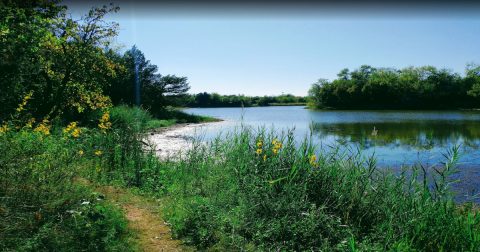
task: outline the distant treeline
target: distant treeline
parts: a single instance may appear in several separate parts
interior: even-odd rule
[[[282,95],[278,96],[262,96],[264,97],[256,96],[252,97],[243,95],[220,95],[217,93],[212,93],[202,92],[204,93],[193,94],[186,96],[183,102],[183,107],[238,107],[243,106],[247,107],[256,106],[271,106],[294,105],[305,105],[307,101],[307,97],[297,97],[291,94]]]
[[[468,63],[465,72],[465,78],[447,69],[438,69],[432,66],[414,67],[410,66],[399,70],[392,68],[374,68],[368,65],[364,65],[352,72],[345,68],[337,74],[339,78],[330,82],[325,79],[320,79],[314,83],[309,91],[309,105],[316,108],[325,109],[441,109],[480,108],[480,67],[473,63]]]

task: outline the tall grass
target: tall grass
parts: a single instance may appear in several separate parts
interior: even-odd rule
[[[255,129],[242,124],[242,127],[210,142],[208,147],[195,143],[184,159],[179,161],[167,160],[145,174],[152,183],[150,188],[167,198],[165,205],[165,216],[169,221],[175,236],[186,239],[200,249],[216,250],[311,251],[480,251],[480,215],[471,211],[472,205],[464,205],[460,212],[451,197],[449,176],[455,172],[455,165],[460,155],[458,147],[454,147],[446,154],[442,169],[437,169],[436,176],[427,177],[422,166],[405,167],[398,176],[386,169],[377,170],[375,156],[364,156],[360,148],[349,148],[342,150],[338,146],[320,147],[312,144],[311,135],[297,143],[292,130],[280,133],[261,128]]]
[[[63,132],[63,127],[44,121],[37,129],[44,129],[36,131],[27,126],[22,129],[14,130],[12,124],[4,134],[0,135],[0,247],[1,251],[96,251],[115,250],[130,251],[132,247],[128,239],[129,235],[126,229],[127,222],[124,216],[123,209],[105,203],[104,196],[96,194],[80,182],[80,172],[87,168],[87,159],[96,155],[88,147],[95,132],[85,129],[76,137],[65,137],[68,133]],[[79,132],[81,128],[75,127]]]

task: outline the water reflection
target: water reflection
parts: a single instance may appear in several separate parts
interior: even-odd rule
[[[467,121],[430,120],[424,121],[386,122],[371,122],[325,123],[315,123],[314,132],[317,137],[321,140],[329,139],[333,137],[346,140],[347,142],[360,143],[364,142],[364,147],[369,148],[373,147],[402,148],[406,150],[428,150],[434,147],[447,147],[456,144],[462,144],[471,149],[478,149],[480,146],[480,127],[478,127],[478,121],[471,120]],[[372,134],[375,128],[376,134]]]

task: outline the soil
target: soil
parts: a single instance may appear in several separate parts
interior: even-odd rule
[[[126,190],[118,187],[111,187],[97,186],[93,189],[105,195],[105,199],[116,205],[120,205],[127,212],[126,217],[129,221],[129,228],[136,234],[136,238],[141,250],[146,252],[155,251],[197,251],[194,247],[185,246],[181,240],[172,239],[171,235],[170,228],[164,221],[159,214],[161,210],[161,204],[149,201],[143,197],[134,195]]]

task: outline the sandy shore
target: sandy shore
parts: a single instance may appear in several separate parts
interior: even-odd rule
[[[179,151],[185,152],[189,148],[191,148],[192,143],[188,140],[195,136],[196,133],[199,133],[200,128],[207,124],[225,121],[221,119],[217,119],[211,122],[193,123],[175,124],[171,126],[159,128],[147,131],[148,135],[148,144],[152,147],[147,147],[146,149],[156,148],[156,155],[162,158],[171,157],[176,156]]]

